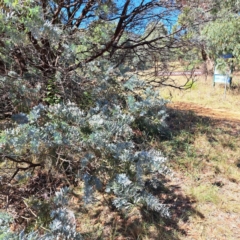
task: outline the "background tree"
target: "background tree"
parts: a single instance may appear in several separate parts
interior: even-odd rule
[[[239,61],[239,21],[240,21],[238,12],[239,7],[236,0],[234,5],[227,5],[218,12],[218,18],[214,21],[208,23],[202,30],[201,34],[206,42],[207,51],[212,57],[214,59],[223,54],[230,53],[235,56],[235,61]],[[230,2],[233,3],[233,1]]]
[[[232,46],[234,41],[237,44],[238,40],[234,31],[237,31],[236,24],[237,18],[238,20],[239,5],[238,1],[232,0],[223,1],[213,0],[209,0],[207,1],[181,1],[182,7],[181,14],[179,15],[178,22],[180,25],[184,25],[188,24],[186,31],[182,35],[186,41],[189,40],[188,46],[191,48],[197,48],[200,56],[205,65],[212,65],[211,60],[216,59],[216,56],[225,52],[232,52],[233,50]],[[231,40],[226,40],[231,37]],[[232,37],[228,36],[232,35]],[[225,41],[225,37],[227,37]]]

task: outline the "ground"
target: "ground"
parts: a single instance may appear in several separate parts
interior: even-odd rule
[[[225,239],[240,240],[240,206],[239,202],[240,194],[240,146],[239,142],[240,128],[240,80],[239,73],[235,73],[233,77],[233,84],[232,88],[228,88],[225,94],[225,87],[221,85],[212,86],[212,76],[199,77],[193,85],[191,89],[184,91],[164,87],[160,89],[161,95],[171,100],[168,106],[170,115],[168,120],[169,126],[172,131],[173,137],[170,141],[164,141],[162,149],[168,156],[172,164],[176,178],[169,184],[178,185],[178,191],[187,196],[191,199],[191,210],[189,210],[189,215],[178,222],[178,226],[183,230],[183,236],[177,235],[181,239],[215,239],[220,240]],[[175,77],[177,81],[184,82],[185,78]]]
[[[218,120],[227,121],[235,123],[240,123],[240,113],[238,112],[234,112],[226,110],[213,109],[211,108],[203,107],[200,105],[192,103],[182,102],[174,102],[170,104],[169,103],[169,107],[173,109],[178,110],[193,111],[196,115],[205,117],[209,117],[209,118]]]
[[[231,111],[207,108],[197,104],[182,102],[169,103],[169,108],[179,116],[180,111],[185,116],[186,124],[190,125],[188,130],[192,130],[195,135],[193,144],[189,140],[188,145],[194,153],[189,153],[189,159],[184,161],[185,167],[180,163],[173,162],[174,167],[178,166],[175,172],[175,178],[168,184],[177,186],[182,195],[186,195],[196,200],[190,206],[195,210],[190,213],[188,218],[179,221],[179,227],[185,232],[179,239],[200,239],[235,240],[240,239],[240,207],[239,203],[240,195],[240,174],[239,167],[240,167],[239,154],[234,153],[240,149],[233,149],[239,147],[238,141],[238,137],[240,133],[240,116],[239,112],[231,112]],[[210,128],[202,131],[202,127],[196,125],[204,123],[205,127]],[[196,163],[200,160],[205,163]],[[218,146],[219,140],[223,142]],[[200,157],[202,149],[203,157]],[[191,124],[186,121],[192,120]],[[221,138],[216,139],[217,136]]]

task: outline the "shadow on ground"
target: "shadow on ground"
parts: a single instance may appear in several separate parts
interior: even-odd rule
[[[166,204],[170,208],[171,218],[162,218],[159,213],[143,208],[134,207],[128,214],[117,211],[112,205],[110,198],[106,197],[109,200],[98,203],[97,206],[93,206],[94,209],[86,210],[84,215],[83,206],[78,206],[74,211],[78,213],[82,217],[78,225],[79,230],[87,240],[96,239],[132,240],[139,239],[166,240],[179,240],[181,235],[184,237],[187,233],[183,227],[178,224],[180,220],[182,225],[187,222],[190,216],[196,215],[201,218],[205,217],[193,207],[194,202],[188,197],[183,194],[179,185],[175,184],[167,185],[170,181],[162,176],[159,176],[161,179],[157,188],[151,186],[150,182],[146,182],[146,187],[152,192],[154,196],[158,197],[162,203]],[[83,229],[82,225],[88,225],[87,229]],[[81,203],[81,198],[77,198],[77,202]]]
[[[230,135],[234,138],[239,136],[240,132],[240,127],[238,123],[234,117],[231,122],[231,118],[227,119],[223,119],[221,115],[217,119],[217,116],[209,117],[207,112],[206,117],[202,111],[201,116],[197,115],[191,110],[187,110],[168,108],[168,117],[167,122],[168,126],[171,136],[171,140],[182,134],[184,132],[190,137],[189,140],[193,140],[199,134],[206,134],[207,138],[210,143],[216,141],[218,141],[217,138],[220,133]]]

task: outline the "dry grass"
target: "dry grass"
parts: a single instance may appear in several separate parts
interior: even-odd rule
[[[201,213],[204,217],[192,214],[183,226],[179,220],[179,224],[186,230],[186,235],[182,236],[178,235],[180,239],[239,239],[240,213],[239,203],[240,193],[240,145],[239,141],[240,125],[240,76],[237,74],[233,79],[233,88],[227,90],[225,97],[224,92],[224,86],[218,85],[212,86],[212,77],[205,78],[200,77],[190,90],[182,91],[165,87],[160,87],[160,95],[171,100],[169,123],[172,133],[172,139],[159,143],[159,146],[168,156],[171,161],[171,165],[177,174],[183,179],[179,185],[184,193],[195,201],[193,205],[195,209]],[[178,82],[184,82],[183,77],[174,77]]]
[[[172,167],[181,180],[178,185],[186,195],[195,202],[191,206],[202,214],[202,218],[195,214],[191,214],[185,224],[178,223],[182,228],[186,230],[186,235],[178,238],[183,239],[238,239],[239,235],[240,213],[239,203],[240,191],[240,171],[239,167],[240,145],[238,136],[240,132],[240,127],[238,123],[204,117],[195,115],[192,111],[170,109],[169,125],[172,131],[172,139],[159,143],[159,148],[168,155]]]
[[[183,102],[199,104],[202,106],[211,108],[231,111],[235,112],[236,111],[240,111],[240,76],[236,74],[233,77],[233,81],[232,88],[228,88],[225,96],[225,87],[221,84],[216,84],[214,88],[213,85],[212,76],[199,76],[194,80],[196,81],[190,89],[184,91],[182,90],[175,89],[168,87],[160,87],[160,93],[163,98],[169,99],[174,102]],[[181,76],[177,77],[174,77],[175,82],[181,85],[186,82],[186,78]]]

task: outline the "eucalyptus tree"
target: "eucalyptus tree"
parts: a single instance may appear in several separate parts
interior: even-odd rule
[[[239,11],[240,4],[238,0],[231,0],[221,1],[217,0],[197,1],[186,0],[184,1],[177,1],[182,4],[181,10],[181,14],[179,15],[178,22],[179,25],[184,25],[188,24],[188,27],[182,36],[187,40],[187,38],[189,42],[188,46],[192,49],[195,47],[197,48],[202,60],[205,61],[212,60],[216,59],[218,55],[231,52],[238,56],[238,52],[237,48],[239,40],[237,34],[238,31]]]
[[[234,58],[234,61],[239,62],[240,58],[239,45],[240,41],[239,34],[239,30],[240,16],[239,18],[240,2],[238,1],[227,1],[222,7],[217,14],[217,18],[214,21],[210,22],[202,29],[201,34],[203,39],[206,43],[206,47],[209,54],[215,60],[221,55],[229,53],[233,54]]]

